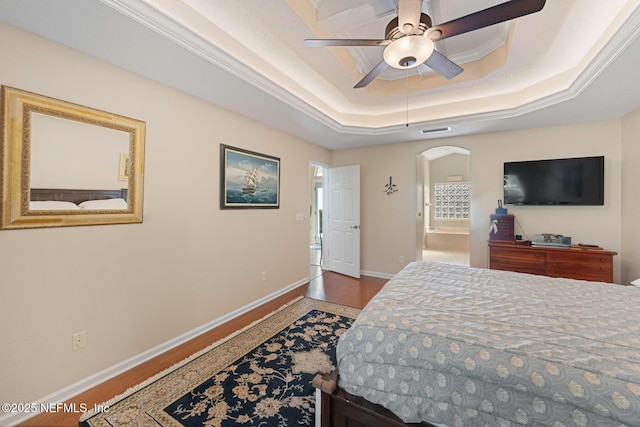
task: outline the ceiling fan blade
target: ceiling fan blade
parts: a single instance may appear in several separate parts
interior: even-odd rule
[[[343,46],[385,46],[391,43],[389,40],[381,39],[305,39],[303,43],[305,47],[320,47]]]
[[[388,64],[383,60],[375,67],[360,81],[353,88],[362,88],[366,86],[370,83],[384,71],[388,68]]]
[[[431,40],[436,41],[444,39],[513,19],[540,11],[544,6],[546,0],[512,0],[460,18],[429,28],[425,33]]]
[[[398,30],[404,34],[410,34],[419,26],[422,7],[422,0],[399,0],[398,5]]]
[[[458,65],[439,52],[434,50],[432,54],[424,63],[426,65],[434,71],[447,79],[451,79],[463,72],[463,68]]]

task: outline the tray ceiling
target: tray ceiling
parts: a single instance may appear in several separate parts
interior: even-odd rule
[[[231,1],[177,0],[24,0],[0,3],[0,19],[243,114],[323,146],[335,149],[597,119],[616,118],[640,106],[640,87],[632,79],[640,63],[640,0],[599,2],[592,0],[549,0],[541,12],[436,43],[436,48],[466,70],[449,82],[424,66],[410,71],[390,69],[364,89],[353,89],[353,85],[382,59],[382,48],[304,48],[301,42],[306,38],[384,38],[384,27],[397,13],[396,0],[237,0]],[[462,2],[423,0],[422,9],[438,24],[503,2],[499,0],[470,0]],[[169,65],[157,68],[160,52]],[[425,130],[450,128],[449,132],[421,133]]]

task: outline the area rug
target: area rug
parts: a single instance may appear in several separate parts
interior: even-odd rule
[[[107,407],[108,411],[87,413],[80,420],[80,427],[150,426],[283,426],[313,425],[315,420],[315,395],[311,382],[318,370],[335,365],[335,349],[338,339],[361,310],[355,308],[304,298],[295,301],[193,356],[153,378],[100,406]]]

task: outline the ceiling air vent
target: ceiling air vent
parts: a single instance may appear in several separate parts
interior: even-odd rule
[[[447,132],[451,131],[451,127],[441,127],[443,128],[426,129],[421,131],[422,134],[432,134],[436,133]]]

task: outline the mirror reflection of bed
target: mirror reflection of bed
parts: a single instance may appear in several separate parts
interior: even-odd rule
[[[4,103],[1,120],[3,124],[11,122],[11,126],[3,126],[3,151],[5,162],[2,174],[0,229],[11,229],[137,223],[142,222],[145,125],[143,121],[82,105],[2,85],[0,89]]]
[[[32,188],[30,191],[30,198],[29,211],[78,211],[80,214],[84,211],[107,210],[128,210],[127,198],[128,188],[108,190],[76,189],[48,189]]]

